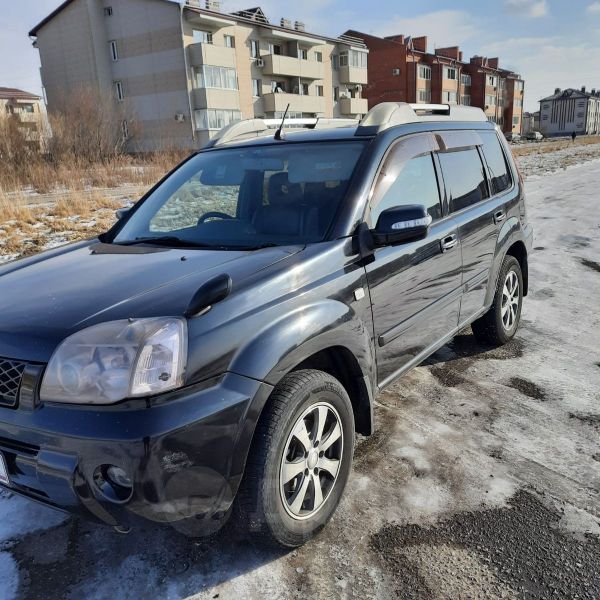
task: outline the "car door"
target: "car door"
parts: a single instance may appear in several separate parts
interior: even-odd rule
[[[483,311],[492,263],[496,248],[500,229],[508,214],[509,195],[504,192],[511,187],[510,173],[495,130],[474,132],[442,132],[438,134],[443,150],[438,155],[447,192],[449,210],[457,224],[462,256],[464,293],[461,304],[460,323],[466,323]]]
[[[458,321],[461,290],[461,260],[456,224],[452,218],[446,215],[433,154],[439,148],[433,134],[425,133],[402,138],[392,147],[384,161],[372,192],[367,219],[370,228],[375,226],[382,211],[395,206],[414,204],[425,205],[433,220],[428,235],[423,239],[399,245],[376,248],[371,262],[366,267],[372,305],[379,386],[384,386],[421,358],[432,347],[456,328]]]

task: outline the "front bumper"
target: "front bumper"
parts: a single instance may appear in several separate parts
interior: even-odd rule
[[[131,527],[139,517],[157,522],[173,523],[192,518],[217,521],[230,507],[240,483],[256,420],[272,388],[267,384],[234,374],[228,373],[218,379],[153,399],[131,401],[109,407],[42,404],[31,410],[0,408],[0,449],[7,465],[12,491],[60,509],[79,514],[113,526]],[[132,481],[132,495],[123,501],[107,497],[93,479],[102,465],[114,465],[124,470]]]

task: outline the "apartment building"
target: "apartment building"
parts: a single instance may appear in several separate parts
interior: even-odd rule
[[[100,97],[126,103],[128,118],[135,119],[135,150],[153,150],[165,146],[200,148],[222,127],[238,119],[255,117],[280,118],[289,104],[289,115],[295,117],[359,117],[368,111],[368,102],[362,96],[362,88],[367,83],[368,50],[362,41],[348,36],[329,38],[307,32],[303,23],[282,18],[277,24],[271,23],[260,7],[228,14],[220,11],[220,3],[213,0],[189,0],[179,3],[166,0],[67,0],[30,32],[40,53],[42,80],[50,112],[68,102],[69,96],[83,86],[97,91]],[[125,120],[122,130],[126,136],[132,129]]]
[[[46,119],[42,99],[36,95],[19,89],[4,87],[0,87],[0,118],[6,118],[15,119],[18,124],[18,128],[25,142],[30,149],[38,151],[43,149],[45,124]]]
[[[466,62],[463,58],[463,53],[458,46],[438,48],[432,53],[428,52],[428,40],[426,36],[418,37],[395,35],[383,38],[351,30],[344,34],[363,41],[369,50],[369,82],[362,95],[368,99],[370,107],[385,101],[404,101],[414,103],[441,103],[471,105],[482,108],[490,120],[499,124],[504,132],[520,133],[522,126],[524,83],[519,74],[499,68],[499,59],[476,56]]]
[[[593,89],[588,93],[585,86],[578,90],[570,88],[563,90],[556,88],[554,94],[540,100],[540,132],[547,137],[566,136],[570,135],[574,132],[579,135],[595,135],[600,134],[600,90]]]

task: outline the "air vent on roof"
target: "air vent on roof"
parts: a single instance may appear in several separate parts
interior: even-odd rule
[[[289,19],[281,18],[281,27],[285,28],[292,29],[292,21]]]
[[[221,4],[219,0],[206,0],[205,4],[205,8],[212,11],[216,12],[220,12],[220,4]]]
[[[304,22],[296,21],[295,23],[295,27],[296,31],[303,32],[305,32],[305,24]]]

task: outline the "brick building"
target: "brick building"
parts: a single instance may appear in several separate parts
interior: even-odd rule
[[[499,67],[499,59],[474,56],[468,61],[464,60],[462,52],[458,46],[438,48],[432,53],[428,52],[427,37],[412,37],[397,35],[382,38],[352,30],[344,34],[362,40],[369,50],[368,83],[362,94],[368,99],[370,107],[384,101],[404,101],[414,103],[440,103],[473,105],[482,108],[490,120],[499,124],[504,132],[520,133],[522,126],[524,83],[518,74]]]

